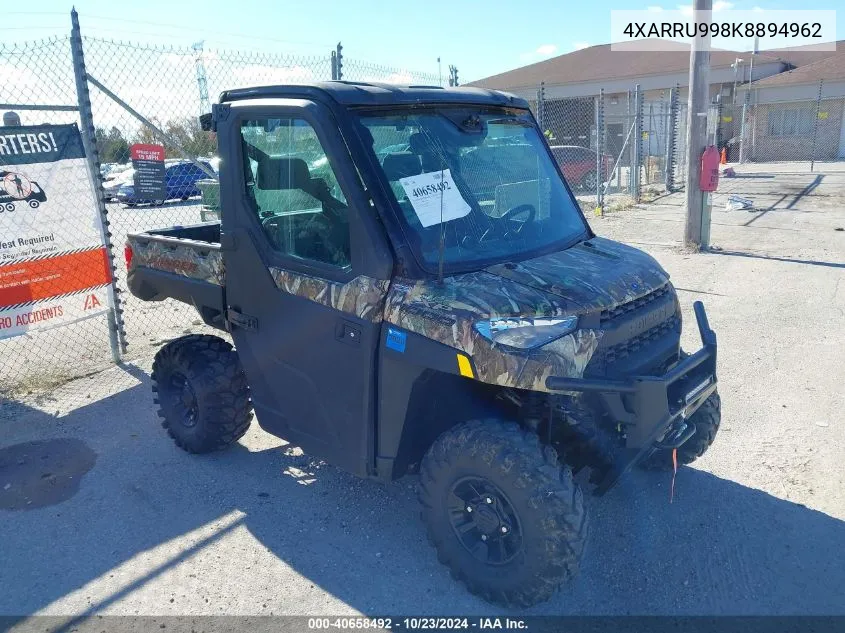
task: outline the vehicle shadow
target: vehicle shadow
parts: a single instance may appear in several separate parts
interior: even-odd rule
[[[254,428],[243,443],[217,455],[191,456],[177,449],[158,425],[150,406],[149,379],[140,373],[141,383],[58,418],[14,402],[0,407],[4,435],[0,451],[28,441],[65,439],[97,454],[77,490],[56,504],[14,511],[0,510],[0,534],[4,563],[0,568],[0,615],[32,614],[70,595],[75,615],[90,615],[108,609],[132,613],[177,614],[183,611],[219,613],[233,603],[243,613],[332,612],[307,584],[366,614],[514,614],[472,597],[439,565],[419,523],[413,476],[387,485],[360,480],[271,440]],[[552,599],[521,614],[845,614],[842,588],[845,583],[845,521],[693,468],[682,468],[677,475],[674,503],[668,503],[669,475],[634,472],[604,498],[591,498],[592,534],[581,575]],[[42,477],[38,467],[0,459],[0,485],[20,486],[21,479]],[[174,603],[175,582],[192,596]],[[235,591],[227,603],[201,598]],[[156,581],[160,587],[135,597]],[[50,612],[67,613],[61,605]]]
[[[717,250],[715,249],[708,252],[713,255],[739,257],[758,259],[817,266],[836,268],[845,268],[845,263],[815,260],[811,260],[776,256],[766,254],[723,249]]]

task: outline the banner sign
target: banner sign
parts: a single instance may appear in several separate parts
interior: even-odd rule
[[[104,313],[110,308],[108,287],[112,280],[107,251],[103,243],[101,222],[91,185],[80,134],[76,124],[9,127],[0,128],[0,339],[53,327]]]
[[[165,148],[159,145],[151,144],[135,144],[130,147],[131,158],[134,171],[134,199],[141,201],[162,201],[168,197],[165,182]]]

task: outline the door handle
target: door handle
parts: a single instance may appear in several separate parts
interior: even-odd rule
[[[234,309],[230,308],[227,311],[227,319],[231,327],[237,327],[245,330],[258,331],[258,320],[256,317],[244,314]]]
[[[362,331],[360,327],[347,321],[341,321],[336,329],[336,339],[344,343],[354,346],[359,346],[362,335]]]

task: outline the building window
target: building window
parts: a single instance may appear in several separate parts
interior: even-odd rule
[[[772,110],[768,112],[768,132],[770,136],[776,136],[780,137],[789,136],[810,136],[813,132],[813,127],[814,109],[807,107],[799,108]]]

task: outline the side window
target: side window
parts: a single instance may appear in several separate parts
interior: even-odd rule
[[[342,267],[349,267],[351,260],[348,214],[348,206],[326,154],[313,128],[304,119],[264,119],[244,121],[241,126],[246,193],[266,237],[275,251],[286,256]]]

